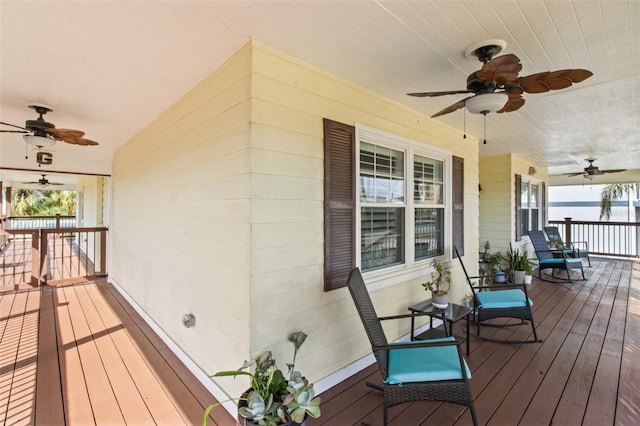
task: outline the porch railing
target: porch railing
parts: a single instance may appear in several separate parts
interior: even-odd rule
[[[595,254],[630,257],[640,257],[640,222],[604,222],[582,221],[574,221],[568,217],[563,220],[550,220],[548,224],[558,227],[565,243],[572,241],[584,241],[588,242],[589,252]]]
[[[0,266],[2,270],[0,285],[12,285],[17,286],[24,283],[35,286],[49,282],[58,282],[107,275],[106,260],[106,250],[108,227],[64,227],[58,226],[50,229],[44,228],[37,229],[33,228],[16,229],[7,227],[3,233],[11,240],[0,250]]]
[[[71,228],[76,226],[76,220],[75,216],[69,215],[57,215],[53,216],[11,216],[6,218],[6,222],[5,229],[30,229],[53,228]]]

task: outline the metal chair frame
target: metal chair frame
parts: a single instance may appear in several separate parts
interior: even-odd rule
[[[472,281],[491,277],[486,275],[470,276],[458,252],[457,247],[453,247],[465,275],[467,283],[472,291],[474,308],[474,315],[477,326],[476,337],[486,340],[502,343],[511,343],[515,344],[530,343],[542,343],[542,340],[538,338],[531,309],[530,301],[527,290],[527,285],[523,284],[513,284],[509,283],[501,284],[495,283],[491,285],[477,285]],[[525,306],[518,306],[495,308],[483,308],[479,301],[477,296],[478,292],[487,291],[499,291],[516,289],[520,287],[523,291],[525,300]],[[533,339],[525,340],[503,340],[486,337],[481,336],[481,325],[494,327],[515,326],[525,325],[529,323],[531,324],[533,335]],[[486,324],[483,322],[497,318],[509,318],[520,319],[521,323],[511,324]]]
[[[442,401],[467,406],[470,411],[474,425],[478,424],[474,405],[465,368],[465,363],[459,346],[462,342],[454,341],[447,342],[426,340],[389,344],[384,333],[381,321],[422,316],[427,314],[415,313],[383,317],[378,317],[359,269],[355,267],[349,275],[347,285],[371,344],[373,353],[377,362],[383,381],[380,386],[369,383],[367,385],[384,393],[384,425],[388,425],[388,408],[403,403],[424,400]],[[385,383],[389,373],[388,369],[389,355],[390,350],[412,349],[424,347],[451,346],[456,345],[462,375],[462,379],[418,382],[410,382],[399,384]]]

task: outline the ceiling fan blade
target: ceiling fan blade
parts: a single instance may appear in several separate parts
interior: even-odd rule
[[[23,132],[11,130],[0,130],[0,132],[15,133],[24,133],[29,132],[29,130],[21,126],[16,125],[4,122],[0,122],[0,125],[4,125],[19,129],[23,130],[21,131]]]
[[[99,145],[99,143],[92,140],[86,139],[82,137],[86,134],[82,131],[73,129],[63,129],[51,128],[49,129],[45,129],[45,132],[51,135],[56,139],[70,144],[86,146],[92,146]]]
[[[447,91],[433,92],[411,93],[406,94],[410,96],[421,97],[434,97],[446,95],[456,94],[473,93],[472,91],[468,90],[456,90],[452,91]]]
[[[505,87],[505,91],[509,96],[516,95],[520,95],[524,93],[524,90],[520,87],[517,85],[513,85]]]
[[[567,77],[571,79],[573,83],[579,83],[585,80],[593,75],[594,74],[590,71],[582,69],[569,69],[567,74]]]
[[[542,82],[543,78],[550,72],[542,72],[523,77],[521,77],[516,81],[522,89],[527,93],[541,93],[546,92],[550,90],[548,86]]]
[[[567,173],[563,174],[566,175],[570,177],[572,177],[582,175],[586,175],[585,172],[579,172],[577,173]]]
[[[84,132],[79,130],[71,129],[62,129],[50,128],[43,131],[52,136],[56,139],[60,141],[65,141],[66,138],[80,138],[84,136]]]
[[[508,101],[505,104],[501,109],[496,112],[499,113],[512,112],[517,110],[522,107],[525,103],[525,99],[523,99],[521,95],[517,93],[508,93],[509,97]]]
[[[518,57],[512,54],[507,54],[495,58],[489,61],[482,66],[481,70],[477,71],[477,78],[479,82],[490,81],[496,81],[497,85],[502,85],[517,81],[518,73],[522,70],[522,65]]]
[[[99,145],[99,143],[95,141],[88,139],[80,137],[75,139],[77,145],[88,146],[95,146]]]
[[[464,107],[465,105],[465,101],[472,97],[468,97],[455,103],[442,110],[435,114],[430,117],[433,118],[447,114],[457,110]]]
[[[551,72],[542,72],[519,78],[517,82],[524,91],[528,93],[542,93],[551,90],[557,90],[569,87],[573,84],[581,82],[593,75],[590,71],[582,69],[565,69]]]
[[[607,173],[616,173],[625,171],[628,169],[610,169],[606,170],[600,170],[600,171],[602,174]]]

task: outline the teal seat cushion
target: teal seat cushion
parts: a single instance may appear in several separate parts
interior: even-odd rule
[[[547,259],[539,260],[539,263],[542,265],[564,265],[565,261],[565,259],[561,258],[554,258],[552,259]]]
[[[421,347],[412,348],[390,349],[388,359],[388,375],[385,382],[389,384],[398,384],[407,383],[462,379],[462,375],[457,346],[449,346]],[[426,342],[454,341],[454,337],[444,337],[446,338],[415,341],[409,343],[422,344]],[[465,360],[464,362],[465,370],[467,378],[471,378],[471,374]]]
[[[483,291],[476,293],[477,298],[480,304],[480,307],[485,309],[521,307],[527,306],[525,294],[522,290],[516,289],[508,289],[510,290],[488,291]],[[529,299],[529,306],[533,305],[532,299]]]
[[[574,265],[581,264],[582,260],[579,258],[570,257],[568,258],[557,258],[540,260],[539,263],[544,266],[551,265],[564,267],[565,263],[569,265]]]

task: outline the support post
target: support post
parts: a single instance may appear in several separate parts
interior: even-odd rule
[[[565,235],[564,240],[565,246],[569,247],[571,243],[572,239],[572,227],[571,223],[572,219],[571,217],[565,217]]]

